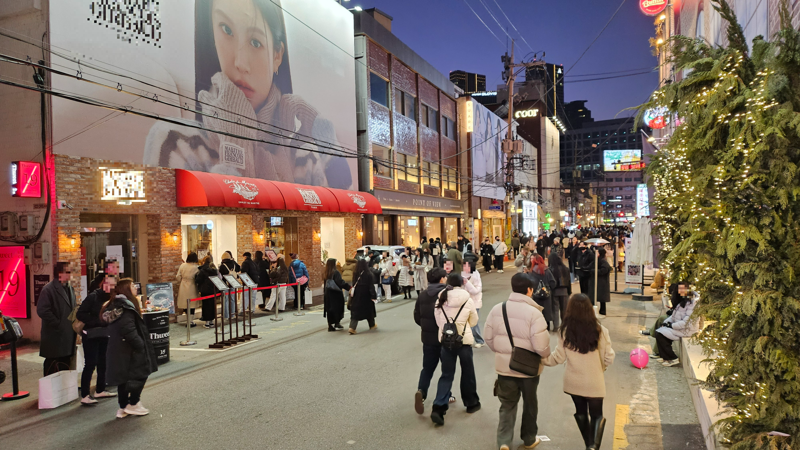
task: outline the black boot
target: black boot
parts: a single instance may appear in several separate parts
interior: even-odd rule
[[[582,436],[585,443],[586,448],[589,449],[594,445],[594,439],[590,427],[590,423],[588,415],[583,415],[575,414],[574,416]]]
[[[419,298],[420,292],[420,290],[416,290],[417,296],[417,298]]]
[[[343,329],[343,327],[340,322],[338,324],[337,322],[334,326],[337,330],[339,329]]]
[[[434,424],[438,426],[444,425],[444,416],[446,413],[448,407],[447,405],[443,406],[435,405],[435,403],[432,407],[431,419]]]
[[[599,417],[601,418],[592,420],[592,430],[594,437],[594,445],[588,448],[594,450],[600,449],[600,448],[606,421],[605,417]]]
[[[328,329],[329,332],[333,332],[337,331],[334,325],[333,324],[329,324]]]

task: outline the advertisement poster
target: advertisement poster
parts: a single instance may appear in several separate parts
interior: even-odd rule
[[[34,306],[38,305],[38,300],[44,287],[50,282],[50,275],[43,274],[45,275],[33,275],[33,292]]]
[[[641,285],[642,281],[642,276],[641,272],[642,266],[638,265],[634,265],[626,263],[625,266],[625,280],[626,284]]]
[[[641,217],[650,216],[649,197],[648,188],[646,184],[638,184],[636,189],[637,207],[637,217]]]
[[[503,200],[506,194],[504,188],[505,176],[503,171],[504,157],[502,150],[502,141],[506,136],[507,123],[484,106],[476,101],[466,102],[466,108],[472,107],[472,114],[473,126],[472,139],[473,145],[472,149],[473,195],[492,199]]]
[[[5,246],[0,248],[0,308],[4,315],[14,318],[28,318],[28,310],[27,303],[28,293],[27,286],[26,267],[24,263],[24,246]]]
[[[147,299],[151,305],[151,306],[166,310],[167,308],[171,314],[174,314],[174,302],[173,287],[172,283],[154,283],[152,284],[146,284],[147,295]]]
[[[189,0],[149,1],[61,0],[50,3],[49,39],[52,49],[52,65],[78,77],[53,77],[53,89],[118,109],[101,127],[90,126],[109,114],[109,110],[76,102],[69,98],[53,98],[53,140],[62,142],[54,151],[63,154],[334,188],[357,190],[357,160],[352,156],[357,150],[353,13],[331,0],[241,0],[231,1]]]
[[[603,167],[605,172],[623,171],[630,170],[641,170],[645,165],[638,166],[642,163],[642,153],[640,149],[632,149],[630,150],[605,150],[603,153]]]

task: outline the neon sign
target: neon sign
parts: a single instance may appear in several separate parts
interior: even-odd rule
[[[23,161],[15,161],[11,163],[11,193],[13,197],[28,198],[40,198],[42,195],[41,182],[41,164],[37,162]]]
[[[640,0],[640,9],[643,13],[647,15],[654,16],[659,14],[665,10],[668,4],[668,0]]]
[[[538,115],[538,109],[528,109],[530,110],[525,110],[517,111],[514,113],[514,117],[518,119],[521,118],[528,118],[537,117]]]
[[[26,267],[24,264],[24,246],[6,246],[0,248],[0,308],[4,315],[15,318],[28,318],[27,301],[27,286]]]

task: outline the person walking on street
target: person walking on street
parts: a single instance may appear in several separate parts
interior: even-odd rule
[[[493,244],[494,256],[494,265],[498,273],[503,273],[503,266],[505,254],[508,252],[508,248],[506,244],[501,240],[499,236],[495,236],[495,243]]]
[[[473,361],[472,345],[475,342],[470,328],[478,324],[478,315],[469,293],[462,288],[464,281],[460,273],[453,272],[448,275],[446,288],[440,292],[434,313],[439,331],[439,339],[442,344],[440,356],[441,362],[441,375],[437,385],[437,394],[432,407],[431,421],[438,426],[444,425],[444,417],[449,407],[452,385],[455,377],[456,363],[460,360],[461,372],[460,388],[463,402],[467,413],[471,414],[480,410],[481,406],[478,394]]]
[[[259,309],[264,310],[266,306],[266,302],[270,295],[271,289],[268,287],[271,286],[271,281],[269,276],[270,266],[270,261],[264,258],[263,251],[256,251],[254,261],[258,271],[258,280],[253,280],[257,282],[258,288],[265,288],[258,291],[261,298],[261,304],[257,306]]]
[[[343,292],[348,291],[351,286],[343,280],[342,276],[336,267],[336,259],[330,258],[327,262],[323,276],[326,281],[324,286],[323,301],[324,307],[322,316],[327,318],[329,332],[336,331],[344,328],[340,323],[344,316],[345,302]]]
[[[516,258],[514,262],[515,267],[517,268],[517,272],[520,273],[525,272],[525,269],[531,266],[531,257],[535,254],[535,244],[533,240],[529,240],[522,248],[519,254]]]
[[[534,254],[531,259],[531,266],[526,274],[531,280],[534,290],[532,299],[543,308],[543,315],[546,321],[548,330],[551,330],[551,323],[553,320],[553,306],[552,299],[553,291],[556,286],[556,282],[552,272],[548,270],[544,260],[540,255]]]
[[[176,314],[179,315],[185,311],[187,319],[191,324],[191,327],[195,327],[194,318],[194,308],[191,307],[191,300],[200,297],[197,287],[195,283],[195,279],[199,270],[198,255],[193,252],[188,254],[186,262],[182,263],[176,275],[176,282],[179,284],[178,297],[175,303]]]
[[[593,278],[595,274],[589,269],[593,267],[594,253],[588,248],[584,242],[579,242],[577,256],[575,264],[576,266],[576,273],[579,278],[579,285],[581,293],[588,294],[589,290],[590,277]]]
[[[106,359],[108,343],[108,335],[107,324],[100,318],[100,312],[104,303],[110,299],[110,295],[115,289],[117,281],[114,275],[106,275],[99,288],[91,292],[82,302],[76,314],[76,319],[84,323],[84,327],[81,334],[85,362],[81,377],[81,403],[85,405],[93,405],[98,403],[96,399],[113,397],[117,394],[106,391]],[[92,376],[96,368],[97,372],[96,392],[93,399],[90,392]]]
[[[463,267],[463,256],[456,246],[456,242],[451,242],[450,247],[448,251],[446,256],[448,261],[452,262],[453,267],[451,273],[461,274]]]
[[[482,307],[482,282],[480,272],[473,268],[471,273],[465,271],[461,274],[464,281],[464,289],[469,293],[475,307],[478,320],[480,320],[480,310]],[[472,334],[474,338],[473,348],[481,348],[485,343],[480,330],[480,324],[479,322],[474,326],[472,328]]]
[[[383,256],[378,267],[379,271],[373,271],[373,275],[376,282],[376,294],[378,297],[378,302],[383,302],[392,303],[392,287],[395,281],[395,277],[400,273],[400,263],[395,259],[389,255],[389,252],[383,252]],[[383,294],[383,299],[381,299],[381,294]]]
[[[536,242],[536,250],[539,255],[543,257],[545,257],[546,252],[548,245],[546,237],[544,234],[540,234]]]
[[[560,241],[560,237],[556,236],[553,239],[553,243],[550,247],[549,254],[553,254],[553,253],[557,254],[561,257],[563,258],[564,254],[564,249]]]
[[[530,278],[526,274],[518,273],[511,278],[512,291],[507,302],[496,305],[490,312],[485,323],[484,337],[488,346],[495,354],[495,369],[498,376],[495,385],[495,392],[501,404],[499,412],[499,421],[497,435],[497,445],[502,450],[509,450],[513,439],[518,404],[521,396],[523,400],[521,435],[525,448],[530,449],[534,448],[539,444],[537,419],[538,413],[537,391],[543,366],[540,365],[535,375],[522,373],[511,369],[510,365],[514,348],[524,349],[537,354],[543,359],[550,356],[549,336],[541,306],[531,299],[534,289]]]
[[[211,280],[211,277],[219,277],[219,273],[213,262],[212,254],[208,254],[204,258],[202,263],[195,277],[195,283],[201,297],[213,296],[217,292],[215,286]],[[215,297],[202,299],[202,313],[201,320],[205,321],[204,329],[214,328],[214,323],[217,311]]]
[[[610,286],[609,275],[613,270],[606,257],[606,248],[599,248],[597,256],[598,265],[597,268],[597,299],[594,298],[595,290],[595,270],[594,266],[595,260],[593,257],[589,269],[590,274],[588,290],[587,294],[591,300],[593,305],[599,304],[598,318],[605,318],[606,312],[606,303],[610,301]]]
[[[514,231],[513,236],[511,240],[511,247],[513,251],[513,255],[515,259],[519,253],[521,245],[521,243],[518,231]]]
[[[103,320],[108,323],[109,340],[108,345],[108,363],[107,384],[117,387],[119,409],[116,414],[117,418],[121,419],[131,415],[146,415],[150,412],[143,406],[140,400],[141,393],[150,374],[159,370],[154,348],[149,338],[149,333],[141,314],[141,306],[136,296],[136,288],[131,278],[124,278],[117,283],[114,298],[109,301],[102,314]]]
[[[414,277],[410,260],[408,255],[403,254],[401,258],[401,262],[398,274],[398,281],[403,293],[405,299],[411,299],[411,292],[414,286]]]
[[[377,294],[374,286],[375,282],[372,274],[365,260],[359,260],[356,266],[354,288],[354,294],[350,301],[350,306],[351,316],[348,333],[355,336],[358,322],[362,320],[367,320],[370,330],[374,330],[378,328],[375,322],[376,314],[375,304],[377,300]]]
[[[439,340],[439,329],[435,315],[435,307],[440,292],[445,289],[447,274],[444,269],[436,267],[427,272],[428,285],[419,295],[415,303],[414,314],[415,323],[421,328],[421,338],[423,346],[423,362],[418,384],[418,389],[415,395],[415,411],[419,414],[424,414],[424,403],[427,398],[430,383],[436,369],[439,364],[441,351],[441,344]]]
[[[432,257],[433,257],[434,267],[442,267],[441,260],[442,250],[441,252],[441,247],[438,237],[435,242],[432,237],[429,241],[429,251]]]
[[[559,341],[555,351],[542,362],[548,366],[555,366],[567,362],[563,380],[563,392],[571,396],[576,408],[575,419],[587,449],[600,449],[606,419],[603,416],[603,400],[606,394],[604,372],[614,361],[615,356],[608,330],[598,322],[588,296],[584,294],[575,294],[570,297],[566,315],[559,330]]]
[[[54,267],[54,279],[43,288],[36,306],[38,315],[41,319],[40,356],[44,358],[43,371],[45,376],[64,370],[69,370],[70,361],[76,349],[76,334],[73,329],[70,317],[76,306],[76,300],[73,288],[69,283],[71,272],[68,262],[57,262]]]
[[[494,249],[491,244],[489,237],[486,237],[483,244],[481,246],[481,252],[484,269],[487,273],[491,273],[492,268],[492,264],[494,256]]]
[[[557,254],[551,253],[548,259],[549,269],[555,280],[555,286],[552,293],[552,310],[551,314],[554,328],[558,329],[566,314],[568,299],[572,292],[569,270],[567,266],[564,265],[562,257]]]
[[[305,309],[305,301],[304,296],[310,280],[309,273],[306,266],[303,261],[299,259],[299,255],[295,253],[290,253],[290,258],[292,259],[289,274],[289,283],[297,283],[297,285],[292,288],[295,289],[295,305],[299,304],[300,309]]]
[[[427,274],[433,267],[433,263],[432,259],[428,253],[427,249],[416,249],[412,258],[413,279],[414,287],[417,293],[417,299],[422,291],[428,287]]]

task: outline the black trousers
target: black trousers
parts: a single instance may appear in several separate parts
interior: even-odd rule
[[[428,391],[433,376],[440,361],[441,346],[437,345],[431,345],[423,344],[423,364],[418,383],[418,390],[422,391],[423,399],[427,398]]]
[[[118,403],[120,407],[124,409],[127,405],[135,405],[140,402],[140,397],[147,379],[140,380],[130,380],[126,383],[120,384],[117,391],[118,395]]]
[[[678,357],[673,350],[672,343],[673,341],[659,332],[656,332],[655,336],[658,349],[658,355],[666,361],[670,361],[678,359]]]
[[[580,270],[578,272],[579,280],[579,284],[581,293],[588,295],[589,291],[590,272]],[[592,298],[592,296],[589,297]]]
[[[494,260],[494,264],[496,269],[499,270],[503,270],[504,256],[505,255],[495,255]]]
[[[83,344],[85,364],[81,377],[81,397],[85,397],[90,395],[91,382],[93,373],[96,367],[97,371],[96,393],[105,391],[106,357],[108,338],[87,338],[83,337]]]
[[[57,372],[65,370],[69,370],[69,367],[72,355],[62,357],[54,358],[45,358],[43,366],[43,370],[44,376],[47,376]]]
[[[214,321],[216,314],[216,297],[206,299],[202,300],[202,315],[201,319],[207,322]]]
[[[308,286],[308,282],[306,284],[294,286],[296,296],[295,301],[296,303],[299,299],[301,309],[304,308],[305,304],[304,294]],[[294,304],[297,305],[297,303]]]
[[[576,409],[576,414],[579,415],[590,416],[592,421],[599,420],[603,415],[603,398],[589,398],[570,394],[575,405]]]

